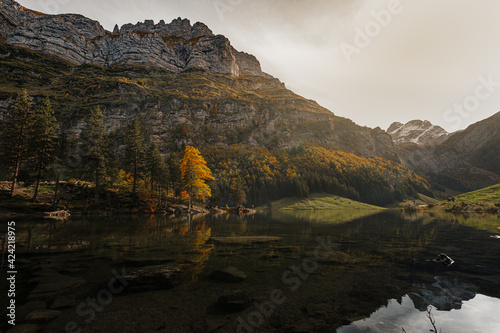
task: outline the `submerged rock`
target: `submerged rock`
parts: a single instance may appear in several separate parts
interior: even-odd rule
[[[441,253],[441,254],[432,260],[432,261],[436,263],[440,263],[447,267],[451,266],[454,262],[450,257],[443,253]]]
[[[63,294],[68,294],[73,292],[77,288],[83,285],[87,282],[84,278],[78,277],[72,277],[66,276],[59,274],[54,275],[50,275],[42,277],[40,282],[31,293],[28,297],[29,300],[50,300],[54,299]]]
[[[22,325],[17,325],[11,328],[6,332],[8,333],[36,333],[40,330],[40,326],[36,324],[20,324]]]
[[[39,322],[41,323],[46,322],[58,317],[62,314],[60,311],[54,310],[36,310],[32,312],[26,317],[27,322],[28,321]]]
[[[251,300],[249,294],[240,290],[236,290],[232,292],[222,296],[218,299],[217,303],[219,307],[229,312],[238,312],[243,310],[247,308],[251,305]]]
[[[231,237],[212,237],[209,239],[217,243],[228,244],[243,244],[247,245],[259,243],[267,243],[276,242],[282,240],[282,237],[268,236],[235,236]]]
[[[52,309],[57,309],[55,310],[61,309],[68,308],[73,306],[76,305],[76,300],[74,295],[67,295],[69,296],[64,296],[58,297],[50,307]]]
[[[220,270],[214,271],[210,276],[211,279],[220,281],[229,282],[240,282],[246,279],[247,275],[241,271],[234,267],[229,267]]]
[[[137,287],[157,287],[167,289],[173,288],[179,284],[186,271],[193,267],[193,264],[179,264],[177,265],[157,265],[144,267],[133,271],[125,275],[124,277],[132,288]]]

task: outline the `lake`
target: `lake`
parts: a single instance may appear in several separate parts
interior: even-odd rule
[[[497,216],[443,215],[409,215],[396,211],[280,211],[258,215],[180,218],[161,216],[104,216],[92,217],[74,216],[63,222],[23,217],[16,219],[17,247],[16,318],[19,327],[27,316],[43,332],[401,332],[428,332],[432,328],[427,309],[441,332],[500,332],[500,239],[500,220]],[[431,261],[443,252],[455,262],[449,266]],[[2,290],[6,290],[6,279],[2,277]],[[1,275],[6,273],[5,258]]]

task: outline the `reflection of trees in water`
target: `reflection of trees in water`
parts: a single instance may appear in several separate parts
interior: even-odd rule
[[[444,221],[454,224],[458,224],[495,233],[500,233],[500,222],[499,215],[495,214],[464,212],[455,213],[436,210],[437,211],[426,211],[416,212],[412,214],[403,214],[402,217],[408,220],[421,220],[428,222],[437,220]]]

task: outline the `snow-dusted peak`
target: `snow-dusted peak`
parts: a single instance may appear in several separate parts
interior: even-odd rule
[[[392,136],[394,143],[398,144],[407,143],[414,143],[420,145],[436,145],[442,143],[451,135],[438,125],[434,125],[428,121],[414,120],[404,124],[397,122],[393,123],[386,132]]]

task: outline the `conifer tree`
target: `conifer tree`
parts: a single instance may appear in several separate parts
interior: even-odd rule
[[[193,197],[195,197],[202,201],[211,196],[211,190],[209,186],[205,181],[214,180],[210,170],[206,165],[207,164],[205,160],[202,156],[199,150],[191,146],[187,146],[183,157],[180,164],[181,176],[183,187],[183,197],[187,197],[189,204],[188,211],[191,211]]]
[[[49,99],[45,97],[42,107],[35,109],[33,116],[33,120],[31,130],[31,134],[30,147],[36,161],[37,175],[34,195],[32,200],[37,202],[41,178],[46,168],[53,160],[55,158],[54,153],[57,138],[56,131],[57,125],[55,116]]]
[[[91,170],[95,175],[95,204],[99,205],[99,197],[100,183],[102,178],[105,174],[105,169],[107,158],[108,136],[105,129],[104,122],[104,117],[100,108],[96,106],[91,112],[90,117],[87,121],[87,128],[82,133],[81,137],[83,148],[87,153],[85,157]]]
[[[144,164],[144,157],[146,150],[146,133],[143,125],[139,118],[136,116],[133,121],[129,126],[126,133],[125,138],[125,142],[127,146],[127,162],[131,165],[133,177],[133,193],[136,194],[137,192],[137,181],[139,177],[139,171],[143,168]]]
[[[230,201],[238,205],[238,206],[246,202],[246,197],[245,186],[243,180],[240,176],[236,176],[238,177],[233,177],[230,182]]]
[[[165,160],[164,160],[158,147],[154,142],[150,147],[148,154],[148,171],[149,171],[152,189],[154,189],[154,185],[156,185],[158,196],[159,207],[161,205],[161,194],[163,189],[166,188],[168,193],[169,173],[169,169]]]
[[[31,107],[32,99],[25,88],[18,95],[13,108],[9,113],[3,124],[2,135],[2,157],[7,167],[12,168],[13,173],[12,177],[11,196],[12,198],[15,193],[16,185],[21,165],[26,159],[28,155],[28,145],[30,138],[30,127],[32,123],[32,109]]]

